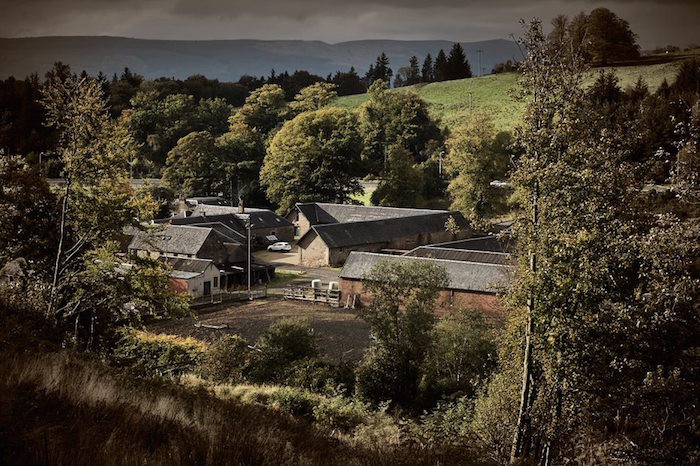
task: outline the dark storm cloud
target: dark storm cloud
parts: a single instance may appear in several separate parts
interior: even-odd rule
[[[615,0],[604,2],[592,0],[268,0],[26,0],[11,2],[0,0],[0,35],[8,37],[46,35],[115,35],[152,38],[208,39],[213,38],[314,39],[335,42],[346,40],[379,38],[476,40],[507,36],[510,32],[519,33],[518,19],[536,16],[546,21],[560,13],[571,15],[600,6],[607,6],[629,21],[644,47],[673,43],[683,45],[700,39],[696,24],[700,14],[700,0]]]

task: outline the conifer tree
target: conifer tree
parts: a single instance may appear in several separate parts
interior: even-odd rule
[[[441,49],[436,57],[434,67],[433,75],[434,81],[440,82],[449,79],[448,76],[449,75],[448,68],[447,57],[443,49]]]
[[[421,73],[421,82],[432,82],[434,79],[433,61],[430,53],[428,53],[425,58],[422,66]]]
[[[409,68],[406,83],[406,85],[413,85],[419,83],[421,80],[421,71],[419,65],[418,58],[415,56],[411,56],[409,63]]]
[[[458,43],[454,43],[447,61],[447,78],[445,79],[451,80],[469,78],[472,76],[471,69],[462,46]]]

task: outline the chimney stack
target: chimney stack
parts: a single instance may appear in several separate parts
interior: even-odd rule
[[[238,213],[241,214],[245,213],[244,212],[244,203],[242,198],[240,196],[239,198],[238,209]]]

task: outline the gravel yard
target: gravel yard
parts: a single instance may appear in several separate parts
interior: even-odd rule
[[[359,360],[370,341],[370,332],[368,324],[359,318],[353,311],[334,308],[324,305],[270,298],[243,303],[238,303],[204,311],[196,318],[175,319],[152,324],[148,326],[150,331],[173,334],[211,341],[224,334],[237,334],[244,338],[251,344],[274,322],[283,318],[291,317],[305,319],[319,336],[319,344],[322,354],[336,361]],[[227,328],[217,329],[194,326],[198,322],[205,325],[219,326],[225,324]]]

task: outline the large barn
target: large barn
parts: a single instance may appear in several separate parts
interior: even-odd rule
[[[350,254],[340,273],[341,282],[340,286],[342,299],[357,305],[367,305],[372,298],[363,290],[363,280],[373,267],[380,262],[386,261],[395,263],[428,262],[444,268],[447,272],[449,283],[446,289],[440,292],[436,305],[436,313],[441,314],[456,308],[468,309],[481,313],[490,318],[499,320],[503,318],[503,310],[498,301],[497,292],[508,284],[514,274],[514,268],[503,254],[481,251],[481,258],[469,255],[467,251],[456,252],[447,250],[448,254],[461,254],[461,257],[441,258],[426,256],[400,256],[363,252],[354,252]],[[483,262],[474,262],[477,258]],[[492,253],[494,257],[487,257]]]
[[[287,217],[297,225],[301,237],[298,242],[300,262],[307,266],[338,266],[343,264],[352,251],[377,252],[391,250],[404,252],[421,245],[467,238],[473,235],[472,228],[460,213],[442,210],[392,208],[318,203],[297,204],[295,211]],[[451,218],[456,224],[458,231],[448,231],[446,225]]]

